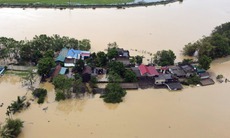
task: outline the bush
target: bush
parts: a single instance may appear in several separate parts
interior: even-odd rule
[[[224,76],[221,74],[219,75],[217,75],[216,79],[223,79]]]
[[[200,77],[196,75],[195,75],[193,76],[192,76],[187,79],[187,83],[191,85],[196,85],[200,83]]]
[[[55,99],[56,101],[65,100],[66,99],[65,94],[61,91],[56,91],[56,95]]]
[[[21,132],[21,130],[23,126],[23,121],[22,121],[19,119],[7,119],[6,124],[1,128],[0,133],[0,137],[5,138],[16,138]]]
[[[123,101],[122,98],[126,95],[126,91],[123,89],[122,89],[120,85],[116,83],[111,83],[107,84],[107,85],[105,89],[105,94],[100,97],[103,98],[106,103],[119,103]]]
[[[45,98],[47,94],[47,90],[42,88],[37,88],[33,91],[32,95],[33,93],[33,97],[34,96],[37,98],[39,98],[37,102],[39,104],[40,104],[44,103]]]

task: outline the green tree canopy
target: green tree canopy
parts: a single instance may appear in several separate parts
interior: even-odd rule
[[[80,74],[82,74],[82,72],[83,72],[85,68],[85,64],[83,60],[82,59],[78,59],[80,60],[77,60],[74,68],[74,71]]]
[[[20,134],[23,127],[23,123],[25,123],[19,119],[10,119],[10,118],[6,120],[6,124],[2,126],[2,128],[0,130],[0,136],[3,138],[15,138]]]
[[[204,55],[200,57],[199,56],[198,63],[199,61],[199,66],[204,69],[207,70],[210,68],[210,63],[211,65],[212,59],[211,58],[205,55]]]
[[[136,82],[137,80],[136,74],[132,71],[128,69],[126,69],[124,77],[125,82]]]
[[[125,72],[125,68],[124,64],[120,62],[113,61],[109,63],[109,71],[111,71],[119,75],[119,76],[123,76]]]
[[[174,61],[176,58],[176,57],[172,50],[167,50],[169,51],[163,50],[161,51],[157,51],[157,52],[154,56],[154,61],[157,65],[162,66],[174,65]]]
[[[55,63],[53,59],[49,57],[45,57],[45,58],[40,59],[38,63],[38,74],[41,75],[47,75],[48,76],[50,72],[51,68],[53,68],[55,65]]]
[[[107,56],[104,52],[100,51],[98,52],[96,57],[97,57],[96,61],[96,65],[100,67],[105,67],[107,64]]]
[[[68,78],[64,75],[57,75],[57,76],[53,78],[53,84],[55,87],[55,89],[59,89],[63,91],[66,91],[67,89],[67,91],[72,87],[73,83],[73,79],[69,78]]]
[[[136,57],[135,55],[135,60],[138,65],[142,64],[143,60],[143,56],[141,56],[137,55]]]
[[[101,96],[107,104],[108,103],[119,103],[123,101],[122,97],[123,98],[126,94],[126,91],[123,89],[122,89],[120,85],[116,83],[111,83],[107,84],[107,85],[105,89],[105,94]]]

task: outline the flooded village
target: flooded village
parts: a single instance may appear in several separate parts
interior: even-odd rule
[[[10,48],[12,52],[21,55],[28,64],[20,65],[15,63],[22,60],[10,59],[15,54],[10,54],[6,59],[1,52],[0,71],[0,121],[1,129],[5,124],[6,118],[19,119],[23,121],[23,126],[18,138],[27,138],[54,137],[59,138],[68,137],[73,138],[77,137],[92,138],[150,138],[155,137],[166,138],[183,137],[192,138],[196,137],[229,138],[230,118],[230,110],[229,75],[230,61],[229,56],[212,60],[208,69],[202,68],[197,57],[193,58],[182,54],[184,46],[190,42],[195,44],[205,35],[209,37],[215,27],[229,21],[229,0],[197,1],[184,0],[183,3],[176,2],[171,4],[154,6],[119,9],[74,9],[68,10],[46,9],[20,9],[0,8],[0,19],[0,37],[11,38],[15,39],[16,43],[21,46],[22,41],[29,42],[24,48],[24,54]],[[114,84],[116,90],[122,88],[121,99],[120,103],[106,103],[112,99],[103,96],[108,90],[107,84]],[[167,65],[159,65],[158,58],[154,58],[157,52],[163,50],[173,58],[173,64]],[[20,111],[14,113],[13,103],[24,101],[23,97],[27,97]],[[64,42],[56,36],[60,43],[52,43],[48,37],[54,37],[53,33],[66,37]],[[60,87],[71,82],[77,87]],[[31,41],[35,38],[47,38],[46,41]],[[29,46],[35,46],[36,51],[30,50]],[[201,55],[213,56],[212,52]],[[40,43],[44,47],[36,47]],[[46,33],[47,37],[39,36]],[[175,55],[169,54],[170,49]],[[51,65],[47,69],[45,65]],[[114,91],[113,86],[109,90]],[[87,47],[90,42],[91,48]]]

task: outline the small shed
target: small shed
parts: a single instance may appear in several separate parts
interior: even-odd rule
[[[167,86],[169,90],[179,90],[183,89],[183,88],[180,82],[172,82],[164,84]]]
[[[206,78],[208,79],[202,79],[200,82],[201,85],[203,86],[212,85],[216,83],[210,78]]]
[[[63,67],[61,67],[61,69],[59,73],[59,74],[64,75],[66,74],[67,70],[67,68]]]

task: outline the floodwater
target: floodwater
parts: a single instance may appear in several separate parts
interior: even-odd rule
[[[172,92],[162,89],[152,89],[133,91],[128,91],[124,102],[119,104],[106,104],[98,96],[69,100],[58,103],[54,101],[54,90],[51,84],[46,83],[40,85],[48,90],[48,97],[43,105],[39,105],[35,102],[26,110],[14,116],[20,118],[25,121],[23,131],[19,138],[36,138],[47,137],[64,138],[62,137],[74,138],[78,137],[85,138],[151,138],[155,137],[160,138],[230,138],[230,95],[229,91],[230,87],[230,83],[217,83],[213,86],[199,87],[185,87],[182,91],[176,92]],[[166,49],[172,49],[180,59],[180,51],[186,43],[197,40],[204,35],[208,35],[214,27],[230,20],[230,0],[185,0],[182,4],[174,3],[163,6],[157,6],[130,8],[124,10],[110,9],[76,9],[72,10],[38,9],[14,9],[4,8],[0,9],[0,36],[12,37],[16,39],[31,39],[34,35],[45,34],[51,35],[56,34],[64,35],[81,39],[86,37],[92,41],[92,51],[104,50],[109,42],[116,42],[122,47],[131,50],[131,54],[141,54],[146,51],[155,53],[157,50]],[[3,107],[0,107],[0,123],[4,122],[6,109],[8,105],[19,96],[26,95],[31,98],[31,93],[21,86],[20,77],[5,75],[0,78],[0,104],[4,103]],[[219,74],[223,74],[226,78],[230,79],[230,58],[225,58],[214,61],[211,67],[210,71],[213,77]],[[41,109],[48,107],[47,112]],[[136,48],[138,52],[133,52]]]
[[[228,21],[230,21],[230,0],[185,0],[181,3],[177,2],[166,5],[143,7],[120,9],[110,8],[112,9],[74,9],[72,10],[68,9],[64,10],[54,9],[25,9],[25,10],[17,8],[13,9],[9,8],[0,8],[0,36],[12,37],[19,40],[24,39],[31,39],[34,35],[45,34],[51,35],[56,34],[68,36],[80,39],[87,38],[91,40],[92,44],[92,51],[104,50],[109,42],[117,42],[119,46],[128,49],[135,49],[140,50],[138,54],[142,54],[142,51],[146,51],[154,53],[158,50],[166,49],[172,49],[180,60],[180,52],[185,44],[195,41],[202,37],[204,35],[209,35],[215,26],[219,25]]]
[[[14,116],[14,118],[20,118],[25,121],[23,131],[19,137],[20,138],[33,138],[50,137],[61,138],[65,137],[72,138],[80,137],[85,138],[149,138],[155,137],[164,138],[207,138],[230,138],[229,128],[230,130],[230,95],[229,91],[230,87],[230,83],[217,83],[215,85],[203,87],[185,87],[182,91],[176,92],[170,92],[164,89],[152,89],[132,91],[128,91],[123,103],[117,104],[105,104],[98,94],[93,97],[87,96],[81,99],[75,99],[63,101],[58,103],[54,101],[54,90],[52,85],[48,83],[41,84],[40,87],[46,88],[48,91],[48,97],[43,105],[38,105],[35,100],[28,109]],[[0,80],[0,102],[4,102],[4,106],[0,110],[0,122],[4,121],[7,105],[19,95],[25,95],[26,93],[29,98],[31,93],[21,86],[20,78],[14,76],[4,75]],[[222,59],[215,61],[212,65],[212,67],[215,72],[224,74],[225,77],[230,77],[229,71],[224,68],[230,68],[230,63],[229,59]],[[48,107],[47,111],[41,110],[46,107]]]

